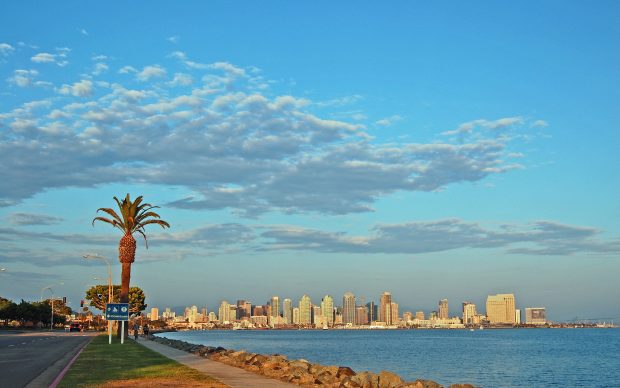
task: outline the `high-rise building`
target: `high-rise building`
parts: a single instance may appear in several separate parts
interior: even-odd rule
[[[236,318],[239,320],[251,317],[252,313],[251,304],[251,302],[244,300],[237,300],[236,307],[237,305],[236,314]]]
[[[355,312],[356,310],[355,317],[355,325],[365,325],[369,323],[368,318],[368,310],[366,306],[357,306]]]
[[[286,297],[283,301],[283,317],[286,324],[290,324],[293,323],[293,310],[292,303],[291,299],[287,298]]]
[[[394,302],[392,302],[390,308],[391,309],[390,314],[390,318],[391,320],[389,324],[392,325],[397,323],[399,319],[399,307],[398,303]]]
[[[378,320],[377,305],[372,301],[366,304],[367,309],[368,313],[368,322],[373,322]]]
[[[222,301],[218,310],[218,315],[220,324],[221,323],[228,323],[232,321],[230,313],[231,313],[231,308],[230,310],[231,305],[225,300],[223,301]]]
[[[334,307],[333,298],[329,295],[325,295],[322,300],[321,303],[321,311],[327,325],[329,326],[333,326],[334,320]]]
[[[292,323],[296,325],[299,325],[300,323],[300,311],[298,307],[294,307],[292,310]]]
[[[521,324],[521,311],[520,309],[516,309],[515,312],[515,322],[517,325]]]
[[[476,305],[470,302],[463,302],[462,305],[462,321],[464,325],[469,325],[477,323],[475,321],[477,313],[476,309]]]
[[[408,322],[413,320],[413,313],[409,311],[407,311],[403,313],[403,321]]]
[[[270,316],[273,317],[279,317],[280,315],[280,306],[279,297],[277,296],[272,296],[270,301],[271,311]]]
[[[198,309],[195,305],[191,307],[190,312],[189,319],[189,323],[195,323],[198,319]]]
[[[423,311],[417,311],[415,315],[415,319],[420,320],[425,320],[425,315]]]
[[[498,294],[496,295],[488,295],[486,303],[486,313],[488,321],[492,324],[516,324],[515,301],[514,294]]]
[[[208,315],[208,320],[209,322],[213,322],[218,321],[218,318],[214,311],[210,311]]]
[[[378,315],[378,319],[380,322],[384,322],[388,325],[392,325],[391,312],[391,308],[392,298],[391,293],[386,291],[380,297],[380,301]]]
[[[351,324],[351,325],[355,324],[355,314],[356,302],[354,294],[350,292],[346,292],[343,297],[343,324]]]
[[[314,324],[320,323],[322,326],[323,320],[324,322],[323,316],[321,311],[321,307],[317,305],[313,305],[311,311],[312,309],[312,317],[311,322]]]
[[[526,324],[539,325],[544,325],[547,323],[546,316],[546,307],[536,307],[534,308],[526,308],[525,311],[526,320]]]
[[[158,309],[157,307],[153,307],[152,309],[151,307],[150,320],[155,321],[159,319]]]
[[[312,305],[310,297],[308,295],[304,294],[299,302],[299,324],[304,325],[310,325],[312,322]]]
[[[439,319],[447,319],[449,318],[448,299],[441,299],[439,303]]]
[[[266,306],[261,305],[259,306],[254,306],[253,313],[252,315],[255,316],[265,316],[267,315],[267,311]]]

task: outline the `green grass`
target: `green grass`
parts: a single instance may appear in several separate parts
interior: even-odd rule
[[[126,340],[122,346],[117,340],[110,345],[106,335],[100,335],[95,338],[84,350],[60,383],[58,387],[71,387],[103,384],[112,380],[120,380],[142,378],[173,378],[186,383],[191,381],[202,382],[217,381],[193,369],[185,366],[138,344],[132,340]]]

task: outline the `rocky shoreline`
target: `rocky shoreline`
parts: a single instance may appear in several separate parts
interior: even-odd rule
[[[241,351],[230,350],[220,347],[214,347],[194,344],[183,341],[151,336],[152,340],[165,345],[233,366],[241,368],[245,370],[305,387],[332,387],[355,388],[443,388],[443,386],[433,381],[420,379],[408,382],[404,381],[399,375],[386,371],[375,373],[366,371],[357,373],[347,366],[329,366],[314,364],[302,359],[296,360],[290,360],[284,355],[265,355]],[[476,388],[470,384],[452,384],[448,388]]]

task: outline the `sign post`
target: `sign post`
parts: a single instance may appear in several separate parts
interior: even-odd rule
[[[125,321],[129,321],[129,303],[107,303],[106,306],[106,318],[111,325],[111,321],[121,321],[121,344],[125,343],[124,342],[124,331]],[[112,335],[110,329],[109,334],[109,344],[111,344],[111,339]]]

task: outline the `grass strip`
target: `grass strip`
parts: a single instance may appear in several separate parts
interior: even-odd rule
[[[118,340],[108,345],[108,337],[104,334],[95,338],[85,349],[61,381],[58,387],[81,387],[107,385],[111,382],[117,380],[143,380],[153,382],[159,379],[177,381],[178,385],[211,386],[217,386],[221,384],[215,379],[205,375],[197,370],[190,368],[142,346],[127,338],[122,346]]]

